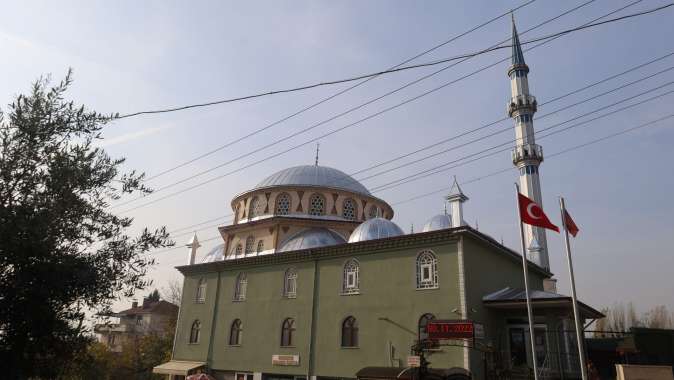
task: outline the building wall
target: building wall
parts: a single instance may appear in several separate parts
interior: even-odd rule
[[[404,366],[412,344],[417,337],[418,320],[425,313],[431,313],[442,319],[455,319],[459,317],[453,310],[459,308],[457,245],[454,238],[432,246],[418,246],[402,249],[391,249],[338,257],[280,265],[252,266],[242,269],[221,272],[217,314],[213,322],[218,275],[214,273],[187,276],[174,356],[174,360],[208,361],[211,368],[221,370],[303,375],[308,372],[310,359],[309,348],[313,347],[313,376],[354,377],[358,370],[367,366]],[[416,256],[421,250],[431,248],[438,259],[439,288],[435,289],[416,290]],[[351,256],[360,262],[360,295],[341,295],[343,265]],[[431,366],[445,368],[463,365],[463,350],[455,347],[448,347],[430,356]],[[356,317],[359,328],[359,348],[341,348],[341,324],[347,316]],[[297,299],[284,299],[282,295],[284,273],[290,265],[298,270]],[[295,318],[294,348],[280,347],[281,326],[284,318]],[[246,301],[232,301],[236,276],[244,270],[248,279]],[[230,326],[235,317],[243,321],[242,344],[238,347],[228,346]],[[300,355],[300,366],[273,366],[271,362],[274,354]],[[201,277],[208,279],[206,303],[195,304],[196,285]],[[195,319],[200,319],[202,328],[200,344],[188,344],[190,327]],[[212,356],[207,360],[212,326]],[[316,317],[313,321],[314,338],[311,342],[312,314]],[[317,292],[314,305],[314,287]],[[391,359],[392,348],[395,353]]]

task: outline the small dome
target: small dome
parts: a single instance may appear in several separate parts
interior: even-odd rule
[[[290,186],[294,185],[301,186],[309,186],[340,189],[370,196],[371,194],[364,185],[342,171],[329,167],[313,165],[306,165],[288,168],[275,173],[266,178],[258,184],[253,190],[263,188],[279,186]]]
[[[403,235],[404,233],[401,228],[391,221],[385,218],[377,217],[378,218],[373,218],[366,221],[361,224],[354,230],[349,239],[349,243],[393,237]]]
[[[331,230],[323,228],[310,228],[312,229],[303,230],[288,238],[281,244],[277,252],[283,252],[314,248],[333,245],[342,244],[346,242],[342,236]]]
[[[224,244],[220,244],[215,247],[205,255],[201,261],[201,263],[208,263],[225,260],[224,259],[224,250],[225,246]]]
[[[451,216],[446,214],[441,214],[433,217],[427,221],[422,230],[422,232],[426,232],[439,230],[444,229],[451,228],[452,226]]]

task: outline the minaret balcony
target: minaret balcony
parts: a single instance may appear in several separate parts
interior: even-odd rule
[[[516,112],[525,110],[534,113],[537,111],[537,102],[535,97],[531,95],[517,95],[519,96],[512,97],[508,105],[507,109],[509,117],[513,117],[513,114]]]
[[[523,161],[532,161],[543,162],[543,151],[541,146],[536,144],[524,144],[518,146],[514,148],[512,152],[512,156],[513,164],[517,165]]]

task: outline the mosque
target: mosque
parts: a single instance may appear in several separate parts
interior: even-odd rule
[[[208,253],[200,263],[195,263],[199,243],[196,234],[189,243],[189,264],[177,268],[185,277],[172,360],[153,369],[175,380],[199,371],[227,380],[305,380],[355,378],[411,378],[407,360],[413,344],[428,337],[428,321],[469,321],[474,327],[472,338],[451,340],[427,347],[426,356],[431,368],[441,374],[455,374],[457,379],[484,379],[527,376],[536,359],[543,379],[580,378],[570,297],[558,293],[550,271],[545,230],[527,226],[525,233],[534,316],[535,352],[531,352],[525,306],[521,255],[464,222],[463,205],[469,200],[455,180],[446,199],[450,208],[444,213],[429,218],[421,232],[405,234],[392,220],[395,210],[384,200],[373,196],[363,184],[339,170],[325,166],[311,165],[286,168],[263,179],[257,186],[234,197],[230,204],[235,216],[232,224],[218,227],[223,242]],[[542,205],[539,166],[543,160],[542,148],[534,142],[533,117],[538,104],[529,91],[526,65],[514,23],[512,64],[508,70],[512,94],[507,113],[514,119],[517,142],[511,157],[518,170],[522,193]],[[581,319],[592,320],[603,315],[586,304],[580,303]]]

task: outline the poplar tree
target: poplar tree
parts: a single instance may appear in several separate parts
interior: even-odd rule
[[[56,378],[61,368],[89,343],[90,335],[86,312],[108,312],[112,302],[122,296],[130,296],[151,283],[144,277],[155,261],[143,254],[153,248],[171,245],[164,227],[153,230],[141,228],[137,234],[131,235],[132,218],[115,214],[109,209],[110,203],[131,192],[148,193],[152,191],[143,185],[143,174],[122,169],[124,158],[112,158],[96,144],[104,127],[114,120],[117,115],[102,115],[64,98],[73,78],[70,70],[64,80],[53,86],[47,77],[37,80],[27,95],[18,95],[5,111],[0,112],[0,358],[4,378],[14,379],[35,378]]]

